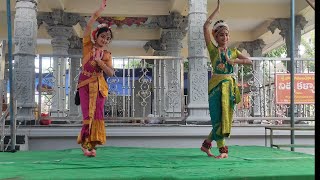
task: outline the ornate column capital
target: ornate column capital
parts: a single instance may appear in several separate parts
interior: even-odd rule
[[[168,49],[172,49],[169,51],[175,51],[179,54],[182,47],[182,45],[181,41],[185,36],[187,32],[188,22],[188,18],[184,16],[177,12],[171,12],[170,15],[164,16],[158,16],[154,19],[152,23],[159,27],[163,29],[160,40],[153,40],[146,43],[143,48],[147,51],[148,51],[150,47],[157,51],[153,54],[155,55],[167,55],[166,51],[168,51]]]
[[[290,25],[291,27],[291,22],[290,18],[277,18],[279,19],[275,19],[269,26],[268,28],[273,34],[276,28],[277,29],[281,30],[279,34],[282,36],[286,43],[287,51],[287,56],[288,58],[291,53],[291,50],[290,46],[291,42],[290,40],[291,38],[290,33],[291,35],[291,30]],[[301,29],[302,31],[307,23],[307,22],[304,16],[299,15],[295,17],[295,51],[294,53],[297,58],[298,56],[298,48],[300,44],[301,40]],[[289,67],[291,66],[289,61],[288,68],[288,70],[292,68]]]
[[[156,51],[164,51],[164,52],[169,49],[176,49],[178,52],[183,47],[181,42],[184,37],[185,37],[186,33],[178,29],[165,29],[161,35],[161,36],[160,40],[152,40],[146,43],[143,48],[147,51],[148,51],[150,47],[154,49]]]
[[[284,39],[289,36],[290,30],[290,26],[291,22],[290,18],[276,18],[269,26],[268,28],[273,34],[275,30],[278,29],[280,30],[280,33],[279,33]],[[308,23],[304,16],[299,15],[295,17],[295,27],[297,32],[298,30],[301,34],[301,29],[302,31],[307,23]]]
[[[73,32],[73,28],[68,26],[48,26],[47,29],[49,35],[53,38],[59,37],[60,38],[65,38],[69,39],[72,36]]]
[[[69,40],[70,44],[69,45],[68,53],[71,55],[77,55],[82,54],[82,38],[77,37],[79,36],[73,35],[72,36]]]
[[[72,27],[72,26],[77,24],[82,19],[80,15],[75,13],[67,13],[60,9],[53,9],[53,11],[51,12],[44,13],[40,13],[37,18],[38,18],[38,25],[44,22],[49,26],[58,26],[56,25],[64,26],[68,26]]]
[[[72,26],[84,19],[79,15],[74,13],[67,13],[62,10],[58,9],[53,9],[53,11],[48,13],[40,13],[38,16],[38,26],[39,26],[44,22],[47,24],[46,29],[47,27],[48,34],[53,38],[51,42],[53,48],[53,52],[56,54],[68,54],[69,43],[68,39],[72,36],[73,32],[73,28]]]
[[[158,16],[156,19],[156,21],[159,27],[165,29],[179,29],[185,32],[187,31],[188,23],[188,18],[184,16],[177,12],[171,12],[170,15],[164,16]]]
[[[159,50],[163,51],[167,49],[166,48],[165,44],[162,43],[161,40],[150,40],[152,41],[148,41],[143,47],[147,52],[149,49],[150,48],[154,49],[155,51],[159,51]]]
[[[257,56],[257,57],[262,56],[262,51],[266,44],[265,43],[262,39],[256,39],[258,40],[250,41],[246,41],[241,43],[238,47],[238,48],[241,52],[244,48],[252,57]]]
[[[79,21],[80,27],[81,25],[82,30],[84,30],[87,24],[87,22],[86,18],[81,16]]]
[[[21,2],[29,2],[34,3],[37,7],[37,2],[38,4],[37,0],[16,0],[16,3]]]
[[[186,34],[187,33],[181,30],[173,29],[164,29],[161,35],[161,41],[165,43],[172,40],[176,40],[181,41],[185,36]]]
[[[68,39],[72,36],[73,32],[73,28],[72,27],[62,26],[49,26],[47,27],[48,33],[53,39],[52,38],[51,42],[53,48],[53,52],[59,54],[67,54],[67,53],[70,43]]]

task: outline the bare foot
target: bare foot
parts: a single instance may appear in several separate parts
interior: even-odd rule
[[[91,151],[91,157],[96,157],[96,151],[97,150],[93,149]]]
[[[209,157],[213,157],[215,156],[211,153],[210,149],[208,149],[202,146],[200,149],[201,149],[201,151],[205,152]]]
[[[202,151],[206,153],[209,157],[215,157],[211,152],[211,150],[210,150],[212,146],[212,143],[211,142],[207,142],[207,140],[204,140],[203,144],[202,142],[202,147],[200,148],[201,150]]]
[[[219,159],[228,158],[228,154],[226,153],[221,153],[220,155],[215,158]]]
[[[219,149],[220,155],[215,158],[219,158],[218,159],[228,158],[228,146],[224,146],[220,148]]]
[[[83,152],[84,156],[91,157],[92,153],[87,149],[82,147],[81,148]]]

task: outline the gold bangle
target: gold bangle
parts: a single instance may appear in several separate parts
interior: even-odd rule
[[[101,66],[101,68],[106,68],[108,66],[103,63]]]
[[[103,69],[104,63],[99,61],[98,64],[98,65],[101,69],[102,67]]]
[[[99,17],[98,13],[96,12],[95,11],[93,18],[96,19]]]
[[[112,69],[113,68],[111,68],[106,65],[107,71],[112,74],[113,74]]]

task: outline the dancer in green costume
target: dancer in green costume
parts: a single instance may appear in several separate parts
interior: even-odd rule
[[[225,144],[224,138],[230,136],[234,108],[236,104],[240,102],[240,95],[238,87],[234,77],[234,64],[252,64],[252,61],[243,55],[235,48],[231,48],[227,47],[229,39],[229,26],[222,20],[217,21],[213,26],[212,30],[212,34],[217,44],[217,46],[211,41],[210,32],[210,26],[214,17],[220,11],[220,1],[218,0],[218,4],[217,7],[204,24],[204,36],[212,65],[212,76],[209,82],[208,88],[209,98],[209,107],[212,126],[212,130],[208,137],[204,141],[202,145],[201,150],[209,156],[215,157],[210,150],[212,146],[211,142],[215,140],[219,149],[220,155],[215,158],[228,158],[228,148]]]

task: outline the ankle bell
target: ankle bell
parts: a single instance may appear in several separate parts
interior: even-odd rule
[[[228,146],[224,146],[224,147],[219,148],[219,152],[222,153],[228,153]]]
[[[202,146],[208,149],[211,149],[212,147],[212,143],[210,142],[211,143],[206,142],[206,140],[204,140],[204,143],[203,141]]]

